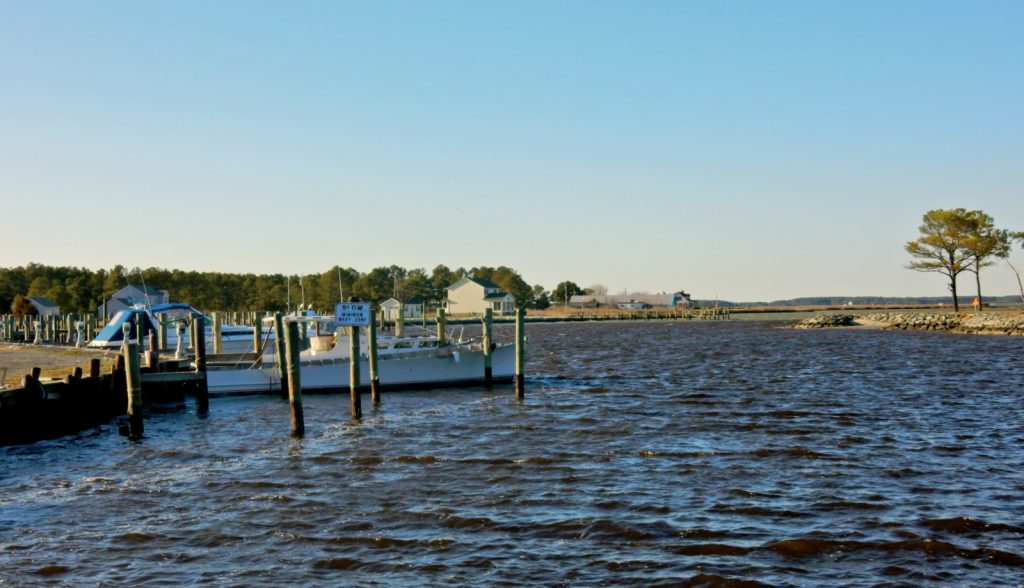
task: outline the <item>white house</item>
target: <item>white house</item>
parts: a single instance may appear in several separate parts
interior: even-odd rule
[[[424,309],[423,301],[415,300],[406,301],[404,304],[394,298],[390,298],[379,304],[383,314],[383,320],[390,321],[394,321],[398,314],[399,305],[402,305],[402,316],[406,319],[417,319],[423,317]]]
[[[114,293],[104,304],[97,309],[97,316],[109,316],[119,311],[141,304],[151,305],[169,303],[169,295],[167,291],[139,285],[129,285]]]
[[[483,314],[486,308],[492,308],[495,314],[512,314],[515,310],[515,297],[501,290],[499,286],[487,280],[469,277],[464,277],[447,288],[447,298],[445,302],[445,310],[450,314]]]
[[[26,298],[36,310],[38,315],[43,316],[60,315],[60,307],[54,302],[46,298],[40,297],[26,297]]]

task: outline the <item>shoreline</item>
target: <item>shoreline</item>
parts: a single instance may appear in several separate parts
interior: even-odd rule
[[[834,328],[845,329],[865,329],[935,331],[966,335],[1024,336],[1024,312],[1017,311],[987,312],[909,313],[905,312],[873,313],[864,315],[818,314],[800,321],[792,326],[797,329]]]

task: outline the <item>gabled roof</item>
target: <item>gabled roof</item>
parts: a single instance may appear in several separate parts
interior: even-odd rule
[[[30,301],[37,306],[44,307],[52,307],[56,308],[60,306],[52,301],[46,298],[42,297],[25,297]]]
[[[502,300],[512,295],[504,292],[497,292],[499,293],[490,294],[485,296],[483,300],[492,301]]]
[[[481,278],[477,278],[466,276],[446,288],[448,290],[459,287],[470,282],[477,284],[486,289],[500,289],[500,286],[488,280]]]
[[[412,305],[421,305],[423,302],[419,299],[410,299],[403,302],[393,297],[392,297],[382,302],[381,301],[381,306],[388,305],[395,305],[399,304]]]

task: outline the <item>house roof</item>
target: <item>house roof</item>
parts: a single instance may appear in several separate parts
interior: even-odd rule
[[[481,278],[477,278],[465,276],[449,286],[445,289],[452,289],[460,286],[468,282],[476,283],[486,289],[500,289],[500,286],[488,280]]]
[[[484,298],[484,300],[491,301],[502,300],[507,297],[511,297],[511,295],[503,292],[487,295]]]
[[[27,299],[37,306],[44,307],[52,307],[56,308],[60,306],[52,301],[46,298],[42,297],[27,297]]]
[[[130,284],[128,287],[136,289],[142,292],[147,295],[160,295],[166,292],[160,289],[154,288],[149,286],[134,284]]]
[[[387,305],[390,306],[401,304],[410,305],[418,305],[422,304],[422,300],[418,299],[410,299],[402,302],[393,297],[381,302],[381,306]]]

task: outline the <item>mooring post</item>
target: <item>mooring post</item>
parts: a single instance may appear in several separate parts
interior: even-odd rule
[[[443,308],[439,308],[436,312],[436,324],[438,344],[439,346],[443,346],[447,345],[446,332],[446,322],[445,311]]]
[[[142,415],[143,403],[138,342],[132,341],[122,347],[125,359],[126,369],[126,385],[128,392],[128,405],[129,435],[131,439],[140,439],[143,434],[143,419]]]
[[[261,321],[258,319],[253,319],[253,352],[258,355],[261,350],[262,338],[262,334]]]
[[[300,362],[300,351],[298,325],[294,322],[288,322],[284,345],[279,345],[279,349],[284,351],[285,361],[282,373],[282,387],[287,380],[287,386],[291,416],[291,434],[300,436],[304,434],[304,420],[301,395]],[[281,314],[276,312],[275,317],[276,326],[281,324]]]
[[[195,350],[196,382],[196,392],[197,412],[204,415],[209,409],[208,387],[206,377],[206,350],[205,337],[203,321],[201,317],[196,317],[193,321],[192,335],[193,337]]]
[[[274,327],[276,356],[281,390],[282,395],[288,394],[288,383],[285,369],[286,355],[286,339],[288,335],[284,329],[282,315],[280,312],[274,312]],[[297,339],[297,327],[296,329],[296,337]],[[296,339],[296,347],[298,346]]]
[[[400,302],[399,303],[397,308],[397,312],[395,320],[395,337],[404,337],[405,332],[404,309],[404,304]]]
[[[515,375],[516,395],[517,399],[523,399],[525,395],[524,366],[525,342],[525,308],[519,307],[516,312],[515,331],[516,344]]]
[[[359,370],[360,359],[359,327],[355,326],[349,327],[350,333],[350,354],[349,358],[350,368],[350,398],[351,416],[358,419],[362,417],[361,399],[358,388],[360,381],[360,368]]]
[[[483,320],[483,346],[484,368],[484,379],[487,386],[492,385],[492,339],[493,309],[486,307]]]
[[[212,313],[212,328],[213,350],[213,354],[220,354],[222,351],[221,329],[223,320],[222,313],[218,311]]]
[[[185,351],[184,336],[186,328],[184,323],[179,322],[176,328],[177,336],[177,340],[175,354],[175,359],[183,359],[185,355]]]
[[[368,337],[369,368],[370,374],[371,401],[374,406],[380,404],[378,361],[376,323],[376,314],[372,309],[369,314]]]
[[[90,360],[89,378],[97,378],[100,376],[101,360],[98,358],[94,358]]]
[[[167,318],[165,314],[158,317],[158,332],[157,330],[158,337],[157,341],[158,345],[158,350],[162,351],[167,348]]]
[[[148,337],[149,349],[147,355],[147,366],[155,371],[159,371],[159,347],[156,341],[158,335],[154,332],[150,332]]]

